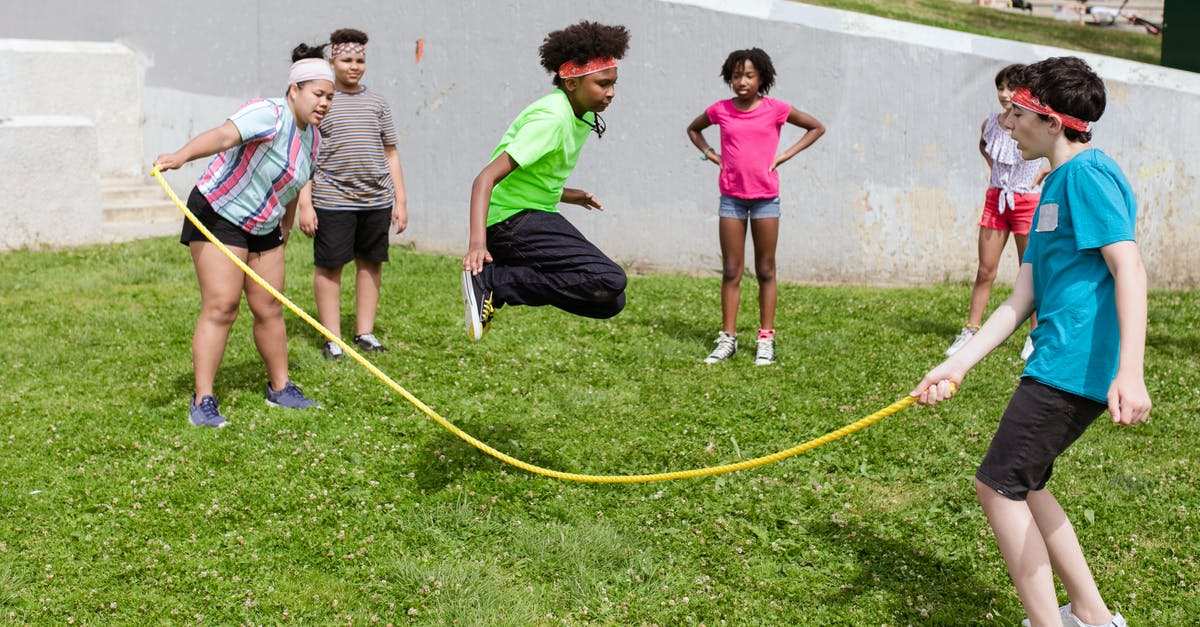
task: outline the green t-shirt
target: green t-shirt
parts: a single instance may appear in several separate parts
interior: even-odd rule
[[[588,122],[576,118],[565,93],[559,89],[555,90],[526,107],[512,123],[493,152],[489,161],[495,160],[501,153],[506,153],[518,164],[517,168],[496,185],[492,192],[487,219],[487,226],[492,226],[528,209],[556,212],[566,180],[575,167],[580,151],[591,130],[590,122],[594,123],[594,113],[589,112],[584,114]]]

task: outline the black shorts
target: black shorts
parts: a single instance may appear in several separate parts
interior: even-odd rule
[[[361,210],[328,210],[316,209],[318,224],[314,242],[314,264],[319,267],[337,269],[357,258],[380,263],[388,261],[388,233],[391,222],[392,207],[379,209]]]
[[[1000,421],[999,426],[977,471],[976,478],[1003,496],[1016,501],[1024,501],[1029,491],[1044,489],[1051,476],[1055,459],[1080,437],[1085,430],[1106,408],[1105,404],[1054,388],[1025,377],[1014,393]]]
[[[188,198],[187,207],[197,218],[219,241],[227,246],[245,249],[252,253],[259,253],[271,250],[284,244],[281,228],[277,226],[274,230],[264,235],[253,235],[243,230],[237,225],[219,215],[195,186]],[[187,246],[192,242],[208,242],[208,238],[189,220],[185,217],[179,242]]]

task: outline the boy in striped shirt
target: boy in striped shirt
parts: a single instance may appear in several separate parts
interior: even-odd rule
[[[320,126],[323,142],[314,179],[301,195],[299,210],[300,230],[314,239],[314,293],[320,322],[333,333],[340,336],[340,290],[343,265],[355,261],[356,325],[354,343],[364,351],[386,351],[373,332],[381,288],[382,263],[388,261],[388,229],[391,224],[399,234],[407,227],[407,208],[400,161],[396,148],[397,138],[387,101],[360,83],[365,70],[365,46],[369,36],[356,29],[340,29],[330,34],[330,61],[336,78],[334,103]],[[329,359],[339,358],[344,353],[335,342],[325,343],[322,354]]]

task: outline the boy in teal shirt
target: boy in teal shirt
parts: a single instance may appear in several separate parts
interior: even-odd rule
[[[539,50],[542,66],[554,75],[555,90],[526,107],[506,131],[489,162],[472,183],[469,249],[463,259],[462,287],[467,333],[472,341],[478,341],[488,329],[495,310],[504,305],[552,305],[574,314],[594,318],[610,318],[620,312],[625,302],[626,275],[620,267],[595,247],[557,211],[557,203],[564,202],[602,211],[603,207],[589,192],[564,187],[590,131],[600,136],[606,128],[598,113],[606,109],[613,97],[617,74],[616,61],[625,55],[629,36],[626,28],[585,21],[548,34]]]
[[[1147,421],[1151,405],[1143,374],[1147,287],[1146,274],[1134,236],[1136,201],[1124,174],[1110,158],[1090,145],[1092,125],[1103,113],[1106,99],[1103,81],[1079,58],[1061,56],[1030,65],[1021,75],[1012,98],[1013,108],[1004,121],[1026,160],[1047,157],[1053,171],[1046,177],[1023,262],[1011,296],[960,351],[926,374],[912,394],[931,404],[951,397],[967,372],[1020,326],[1036,307],[1039,325],[1031,334],[1035,348],[976,475],[975,488],[1028,617],[1026,624],[1035,626],[1126,625],[1123,616],[1111,613],[1102,598],[1065,512],[1046,488],[1055,460],[1107,407],[1115,423],[1129,425]],[[1061,579],[1071,602],[1058,608],[1053,575]]]

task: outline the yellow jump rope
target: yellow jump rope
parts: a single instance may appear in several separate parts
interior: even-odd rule
[[[518,459],[499,451],[465,432],[430,408],[370,362],[352,347],[336,336],[259,276],[246,264],[213,236],[177,196],[156,167],[151,172],[174,203],[197,228],[251,279],[266,290],[287,308],[345,351],[348,355],[427,416],[452,433],[481,451],[503,462],[532,473],[558,479],[578,482],[602,484],[618,484],[643,483],[708,476],[744,470],[770,464],[811,450],[849,435],[904,409],[915,401],[914,397],[906,396],[885,408],[822,436],[779,452],[735,463],[695,469],[648,474],[624,475],[594,475],[565,472],[544,468]]]

